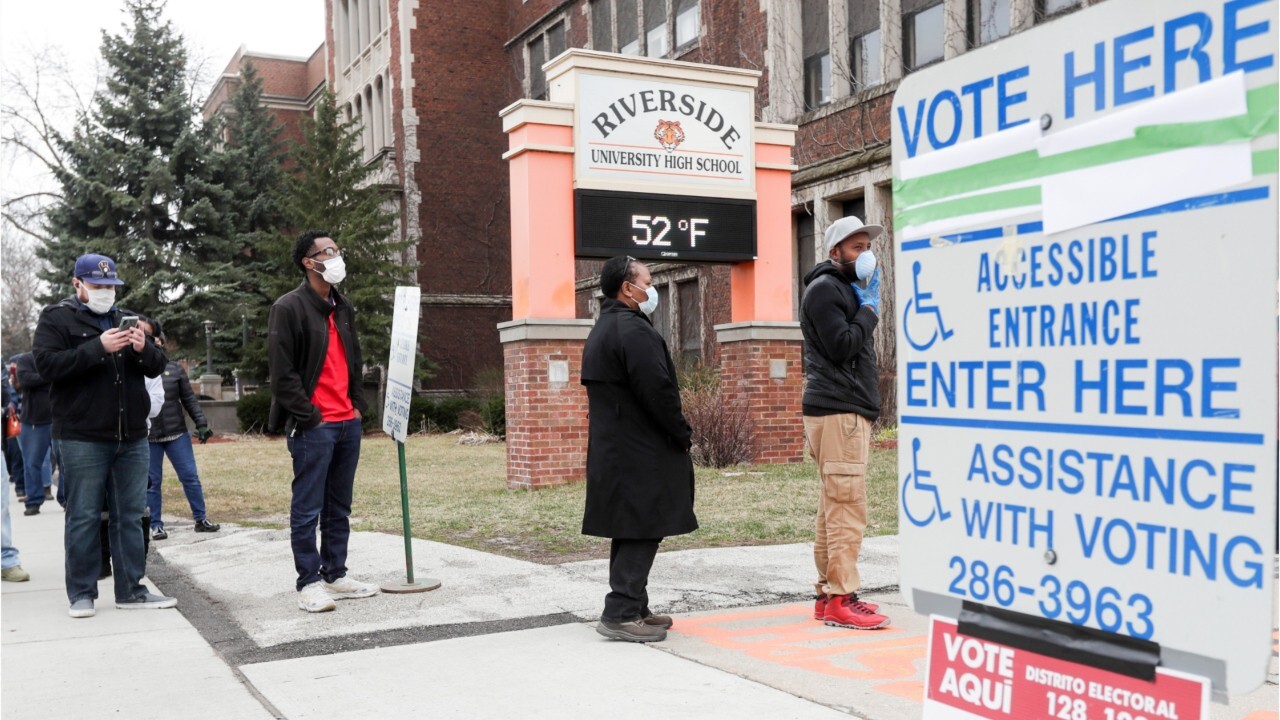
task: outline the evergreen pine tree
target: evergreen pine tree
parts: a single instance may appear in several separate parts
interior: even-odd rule
[[[173,344],[197,352],[203,340],[202,322],[237,304],[241,292],[237,284],[229,219],[222,211],[228,197],[216,178],[214,136],[199,123],[186,84],[187,54],[181,37],[162,16],[164,4],[156,0],[125,0],[130,21],[119,35],[103,34],[102,55],[106,67],[105,88],[95,96],[90,111],[79,119],[72,136],[55,138],[66,156],[66,167],[55,174],[64,192],[49,214],[52,240],[38,251],[50,268],[43,276],[52,290],[51,301],[66,295],[75,257],[86,252],[104,253],[115,259],[125,286],[118,291],[117,305],[161,318]]]
[[[388,357],[394,286],[412,281],[413,269],[400,259],[412,242],[396,239],[396,215],[388,209],[386,192],[372,182],[377,166],[364,163],[358,124],[341,119],[332,94],[325,90],[317,105],[315,119],[303,119],[303,141],[292,153],[296,174],[289,182],[285,206],[290,226],[299,230],[312,229],[327,230],[343,252],[348,273],[339,289],[357,308],[357,325],[365,360],[369,365],[383,365]],[[300,279],[295,265],[293,278]]]
[[[274,299],[294,287],[295,273],[290,259],[291,241],[281,233],[285,223],[282,199],[284,144],[280,137],[283,128],[262,103],[263,82],[253,62],[246,61],[241,68],[241,82],[229,99],[229,111],[215,119],[225,140],[220,158],[223,179],[229,198],[227,212],[234,231],[233,238],[238,251],[235,258],[244,305],[230,309],[225,317],[228,327],[219,336],[223,353],[233,358],[240,370],[258,381],[267,378],[266,349],[266,326],[269,309]]]

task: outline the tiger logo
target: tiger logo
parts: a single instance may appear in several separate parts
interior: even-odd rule
[[[685,139],[685,135],[679,122],[660,120],[654,132],[654,136],[659,142],[661,146],[669,152],[673,152]]]

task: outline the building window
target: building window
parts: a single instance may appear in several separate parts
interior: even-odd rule
[[[881,42],[878,0],[848,0],[848,36],[851,42],[850,65],[853,75],[853,90],[856,91],[881,84],[884,80],[881,65]]]
[[[810,270],[814,268],[818,261],[816,244],[817,240],[815,219],[810,210],[806,208],[795,214],[796,252],[796,290],[794,306],[798,311],[804,290],[804,278]]]
[[[667,0],[644,0],[643,5],[646,36],[646,56],[651,57],[664,57],[668,54],[667,35],[668,28],[667,19]]]
[[[616,0],[617,36],[618,52],[627,55],[640,55],[640,48],[638,25],[638,9],[636,0]]]
[[[676,285],[679,304],[679,321],[680,329],[679,358],[686,366],[702,359],[702,320],[700,290],[699,282],[696,278],[688,281],[680,282]]]
[[[613,52],[613,45],[612,0],[592,0],[591,4],[592,42],[593,49],[606,52]]]
[[[546,78],[542,65],[546,62],[545,51],[545,42],[542,35],[538,35],[528,43],[529,95],[532,99],[545,100],[547,95]]]
[[[905,45],[908,70],[915,70],[944,59],[944,5],[939,3],[929,7],[912,13],[904,18]]]
[[[546,61],[549,61],[557,57],[566,50],[566,34],[564,22],[558,22],[550,27],[546,34],[546,44],[547,54]]]
[[[847,217],[852,216],[856,217],[865,224],[867,221],[865,205],[865,198],[859,197],[841,201],[841,217]]]
[[[659,299],[658,306],[650,318],[654,326],[659,332],[670,348],[672,344],[672,309],[670,301],[670,291],[671,285],[666,283],[660,284],[655,282],[654,286],[657,290]]]
[[[802,46],[804,58],[804,94],[805,110],[810,110],[829,103],[831,99],[831,68],[828,5],[828,0],[802,0],[801,10],[802,26]]]
[[[698,41],[700,34],[700,0],[677,0],[675,11],[675,43],[678,51]]]
[[[970,0],[969,8],[970,30],[970,46],[975,47],[988,44],[1006,36],[1010,33],[1011,26],[1010,22],[1011,0]]]
[[[1082,4],[1082,0],[1038,0],[1037,5],[1037,10],[1039,17],[1043,18],[1054,15],[1077,8]]]

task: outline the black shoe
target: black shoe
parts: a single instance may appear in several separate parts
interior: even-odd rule
[[[164,540],[168,538],[167,531],[162,527],[154,528],[151,534],[151,540]]]
[[[24,515],[29,516],[38,515],[40,512],[40,506],[36,505],[28,505],[24,511]]]
[[[220,529],[220,524],[213,523],[206,519],[203,519],[195,522],[195,532],[200,533],[207,533],[218,532]]]

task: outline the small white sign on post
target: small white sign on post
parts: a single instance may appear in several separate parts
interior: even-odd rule
[[[407,439],[410,414],[410,404],[413,393],[413,377],[417,346],[418,329],[420,313],[420,288],[413,286],[401,286],[396,289],[385,402],[383,414],[383,430],[395,440],[402,443]]]

